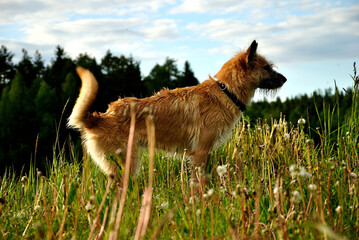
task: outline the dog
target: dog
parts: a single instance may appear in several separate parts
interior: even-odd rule
[[[129,135],[131,108],[136,114],[134,142],[131,165],[131,173],[135,172],[136,166],[138,165],[137,156],[138,147],[147,144],[147,134],[145,120],[149,110],[152,112],[155,128],[156,147],[168,151],[187,152],[192,159],[192,178],[196,179],[196,168],[206,169],[211,153],[228,139],[235,125],[239,120],[257,89],[268,91],[280,88],[287,80],[284,76],[273,69],[273,64],[257,53],[258,43],[254,40],[247,50],[240,52],[227,62],[223,66],[217,74],[197,86],[180,88],[172,90],[164,89],[150,97],[139,99],[133,97],[123,98],[111,103],[105,113],[88,112],[96,97],[98,89],[98,84],[91,72],[81,67],[76,68],[83,84],[79,95],[68,121],[68,127],[80,130],[82,134],[85,145],[92,158],[102,171],[108,175],[117,175],[117,165],[107,159],[107,154],[119,155],[123,156],[127,149],[127,140]]]

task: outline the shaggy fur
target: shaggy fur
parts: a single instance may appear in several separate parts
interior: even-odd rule
[[[98,90],[97,79],[88,71],[78,66],[77,71],[82,81],[82,86],[80,93],[68,122],[68,126],[80,130],[83,135],[86,147],[92,158],[105,174],[116,174],[116,165],[106,160],[107,153],[122,155],[126,153],[130,121],[130,110],[131,106],[135,108],[136,116],[135,134],[134,138],[136,143],[133,150],[131,172],[135,170],[137,163],[137,146],[147,145],[147,134],[145,122],[146,116],[150,110],[154,116],[156,143],[157,147],[170,151],[182,151],[186,149],[192,159],[193,170],[197,167],[206,168],[210,154],[214,150],[227,140],[234,126],[238,121],[242,113],[234,103],[219,87],[216,80],[211,78],[196,86],[171,90],[165,89],[150,97],[142,99],[132,98],[124,98],[111,103],[105,113],[88,113],[89,108],[94,101]],[[273,70],[271,63],[257,53],[257,44],[254,40],[248,50],[240,52],[227,62],[215,76],[218,80],[225,84],[228,90],[232,93],[244,104],[248,104],[256,89],[260,88],[269,90],[281,87],[286,80],[284,76]]]

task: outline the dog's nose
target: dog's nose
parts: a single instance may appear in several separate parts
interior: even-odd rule
[[[283,84],[287,81],[286,77],[285,77],[281,74],[279,74],[280,77],[283,83]]]

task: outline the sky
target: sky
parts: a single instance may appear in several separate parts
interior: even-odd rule
[[[156,63],[163,64],[167,56],[176,60],[178,68],[182,71],[185,60],[188,60],[195,75],[201,82],[216,74],[224,63],[238,52],[246,49],[254,39],[259,43],[258,52],[275,63],[276,70],[286,76],[288,81],[275,96],[264,96],[259,93],[255,95],[255,101],[266,97],[269,101],[278,96],[283,99],[311,93],[320,89],[334,88],[334,80],[339,89],[350,87],[354,84],[350,77],[353,73],[353,62],[359,60],[359,0],[334,1],[330,0],[286,0],[282,1],[268,0],[116,0],[109,1],[88,0],[0,0],[0,45],[5,45],[14,55],[14,63],[22,58],[22,49],[26,49],[32,57],[37,49],[48,65],[54,57],[55,46],[59,45],[64,48],[67,55],[74,59],[81,53],[87,53],[99,63],[108,50],[117,55],[133,56],[140,63],[142,75],[146,76]]]

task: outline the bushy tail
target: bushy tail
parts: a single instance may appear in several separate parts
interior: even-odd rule
[[[74,128],[79,130],[83,129],[85,125],[85,121],[88,115],[89,110],[96,97],[98,90],[98,84],[95,78],[91,72],[81,67],[77,67],[77,72],[82,80],[82,85],[79,96],[76,101],[75,105],[70,116],[68,120],[68,127]]]

